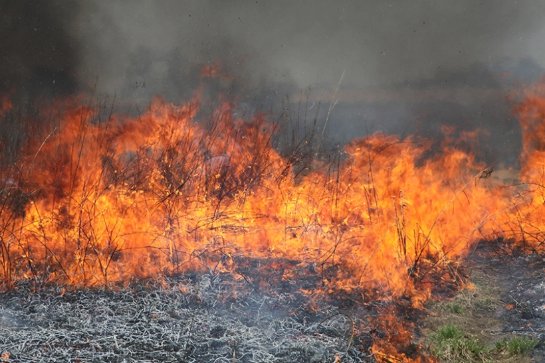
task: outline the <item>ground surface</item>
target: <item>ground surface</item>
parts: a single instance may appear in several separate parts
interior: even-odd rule
[[[530,251],[522,251],[503,244],[495,243],[481,243],[465,264],[464,268],[468,275],[468,287],[458,292],[452,297],[430,304],[428,317],[422,325],[425,344],[442,355],[442,361],[451,362],[545,362],[545,257]],[[525,352],[516,352],[516,348],[526,343],[533,345]],[[460,333],[460,338],[445,339],[444,334],[449,332],[447,327],[454,328],[450,330],[451,336]]]
[[[366,331],[356,331],[356,326],[366,326],[356,315],[364,318],[374,313],[361,305],[357,314],[348,313],[346,307],[297,292],[292,286],[257,286],[250,277],[236,279],[233,275],[210,272],[168,279],[160,285],[156,282],[142,283],[116,291],[92,290],[68,291],[52,287],[33,293],[30,286],[20,286],[17,290],[0,295],[0,347],[5,361],[16,362],[213,362],[332,362],[339,357],[344,362],[363,362],[371,360],[368,351],[372,339]]]
[[[145,281],[124,288],[67,290],[54,286],[35,288],[29,284],[21,284],[17,289],[0,295],[0,362],[208,362],[374,362],[369,352],[373,339],[389,339],[387,334],[374,324],[380,311],[398,309],[395,317],[415,323],[420,340],[413,346],[439,354],[444,362],[545,362],[545,261],[542,255],[523,253],[511,253],[512,248],[499,244],[482,243],[459,270],[467,276],[468,288],[442,296],[425,311],[428,317],[421,320],[422,313],[400,308],[403,304],[374,301],[357,294],[308,294],[321,286],[320,276],[306,273],[285,281],[281,277],[283,268],[294,263],[289,261],[274,262],[274,268],[261,266],[259,261],[252,261],[236,273],[209,272],[172,277],[161,282]],[[446,346],[437,347],[439,333],[449,324],[456,327],[453,339],[446,339]],[[510,342],[532,342],[532,348],[522,353],[513,353]],[[411,345],[399,350],[407,353]],[[527,340],[515,341],[519,336]]]

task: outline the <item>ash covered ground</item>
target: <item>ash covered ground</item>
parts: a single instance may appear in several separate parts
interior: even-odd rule
[[[210,272],[166,278],[163,282],[141,281],[128,287],[116,289],[83,289],[67,291],[60,287],[50,286],[34,291],[30,284],[22,284],[13,291],[0,295],[0,345],[5,361],[16,362],[234,362],[332,362],[339,358],[343,362],[363,362],[372,361],[369,351],[371,340],[370,332],[365,330],[365,319],[375,314],[372,307],[343,301],[329,301],[327,297],[313,297],[302,293],[290,283],[273,287],[254,284],[255,280],[249,277],[241,278],[231,274]]]
[[[214,271],[184,274],[165,278],[161,281],[149,280],[135,282],[129,285],[109,288],[79,289],[21,283],[14,289],[0,295],[0,361],[7,362],[329,362],[376,362],[370,351],[373,341],[392,338],[396,333],[380,330],[380,311],[397,309],[399,320],[416,323],[413,337],[416,342],[420,334],[421,318],[426,311],[416,311],[400,300],[375,300],[366,292],[324,294],[320,289],[323,276],[298,266],[294,261],[265,261],[245,259],[245,267],[231,273]],[[486,333],[491,337],[513,334],[530,336],[540,342],[528,358],[532,362],[545,362],[545,258],[541,254],[518,250],[500,243],[481,243],[461,268],[484,284],[491,284],[498,295],[494,309],[476,312],[481,319],[494,319],[493,329]],[[296,272],[291,279],[282,279],[281,275],[288,266]],[[415,346],[414,358],[420,354],[426,354],[425,345]]]

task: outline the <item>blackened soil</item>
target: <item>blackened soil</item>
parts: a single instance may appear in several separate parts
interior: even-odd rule
[[[493,313],[495,319],[500,322],[498,334],[522,335],[534,338],[540,342],[532,353],[531,360],[535,362],[545,362],[545,255],[531,251],[515,248],[511,245],[497,242],[487,243],[482,242],[468,260],[468,266],[470,273],[478,279],[477,283],[483,285],[487,284],[499,292],[499,304]]]

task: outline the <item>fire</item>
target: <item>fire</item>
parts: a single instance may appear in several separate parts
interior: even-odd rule
[[[425,272],[421,266],[440,266],[465,254],[476,239],[487,233],[487,220],[500,205],[486,180],[475,177],[485,167],[477,163],[472,155],[449,146],[433,157],[423,157],[428,147],[413,140],[378,134],[355,141],[346,147],[346,158],[338,167],[317,169],[298,179],[293,173],[290,158],[283,157],[271,146],[275,128],[260,116],[249,122],[234,118],[227,103],[217,109],[208,129],[195,122],[198,100],[179,106],[156,100],[147,112],[133,119],[114,118],[101,123],[95,110],[85,107],[74,108],[60,120],[54,130],[29,141],[19,162],[3,171],[3,180],[15,183],[5,188],[4,197],[8,203],[2,212],[3,282],[30,277],[79,285],[95,285],[204,267],[212,264],[228,264],[222,256],[283,257],[318,266],[322,271],[326,285],[332,289],[367,288],[393,295],[412,294],[416,304],[423,300],[414,293],[414,281]]]
[[[8,97],[4,96],[0,96],[0,117],[4,116],[5,114],[11,110],[12,106],[13,106],[11,101]]]
[[[399,316],[404,314],[405,307],[401,306],[396,309],[389,307],[380,312],[378,318],[371,324],[374,328],[373,333],[374,336],[373,343],[370,349],[376,361],[386,363],[434,363],[438,361],[434,358],[423,354],[423,348],[414,342],[413,332],[415,323],[400,319]]]
[[[506,235],[514,240],[528,245],[535,249],[543,250],[543,242],[545,238],[545,188],[545,89],[543,84],[532,87],[527,91],[525,97],[516,110],[522,130],[523,146],[521,158],[520,185],[515,190],[510,206],[510,212],[506,218]]]
[[[350,142],[339,165],[319,165],[303,175],[294,172],[294,158],[283,155],[272,146],[276,128],[259,115],[250,121],[235,118],[229,104],[221,104],[207,123],[197,122],[198,98],[181,106],[155,100],[146,112],[134,118],[114,116],[102,121],[97,109],[73,106],[48,129],[26,142],[18,161],[0,169],[1,190],[0,235],[0,279],[6,288],[25,278],[83,286],[105,285],[115,282],[205,268],[233,271],[236,256],[271,259],[280,258],[292,260],[320,274],[326,291],[361,289],[385,298],[407,296],[417,308],[426,301],[432,286],[425,282],[426,276],[465,256],[479,239],[501,236],[541,246],[544,234],[545,177],[545,98],[534,92],[518,107],[524,136],[523,165],[520,177],[524,187],[506,187],[489,178],[491,171],[470,153],[457,148],[451,137],[441,149],[430,153],[428,142],[379,134]],[[375,354],[389,360],[391,347],[374,345]],[[281,279],[291,279],[290,266],[282,266]],[[9,101],[2,101],[0,112],[9,112]]]

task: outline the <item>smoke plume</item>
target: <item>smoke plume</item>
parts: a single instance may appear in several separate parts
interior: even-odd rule
[[[2,31],[5,45],[1,59],[1,91],[14,90],[31,100],[35,95],[79,92],[115,96],[118,103],[143,106],[155,95],[182,103],[199,87],[205,86],[206,94],[221,94],[236,100],[247,113],[281,109],[285,98],[293,111],[300,102],[322,119],[328,119],[325,129],[332,140],[342,143],[355,136],[377,131],[420,134],[437,138],[443,123],[461,130],[481,129],[484,158],[495,161],[508,158],[518,146],[518,131],[507,96],[520,87],[539,78],[545,65],[545,51],[541,45],[545,30],[545,3],[526,1],[463,0],[438,2],[430,0],[402,1],[371,0],[367,1],[270,1],[164,0],[160,1],[124,0],[75,2],[67,1],[10,1],[2,0]],[[217,67],[216,78],[203,82],[202,67]]]
[[[2,37],[2,47],[0,55],[0,90],[2,94],[8,93],[11,98],[17,101],[27,101],[34,100],[38,97],[47,97],[71,93],[77,90],[77,81],[78,55],[79,45],[71,32],[71,21],[78,10],[76,4],[70,1],[59,1],[55,0],[46,2],[25,0],[18,1],[0,0],[0,33]]]

